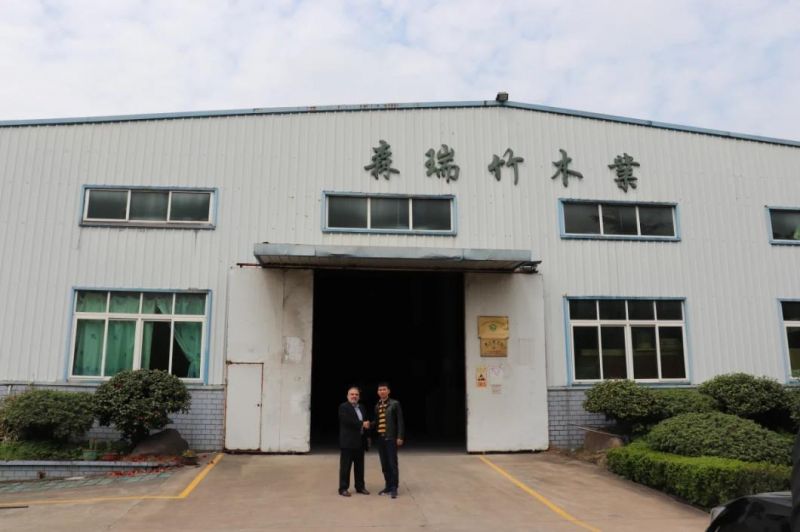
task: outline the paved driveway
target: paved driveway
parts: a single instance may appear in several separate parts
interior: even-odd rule
[[[196,477],[199,469],[184,469],[166,479],[112,488],[87,487],[79,490],[51,490],[38,494],[0,494],[0,506],[24,500],[28,508],[0,510],[0,527],[4,530],[241,530],[369,530],[514,531],[565,531],[588,530],[621,531],[702,531],[707,523],[706,514],[647,488],[624,481],[595,466],[552,453],[478,456],[452,453],[400,452],[400,492],[397,500],[375,495],[383,484],[376,454],[367,456],[367,486],[374,494],[344,498],[337,495],[338,453],[327,453],[302,456],[225,456],[198,484]]]

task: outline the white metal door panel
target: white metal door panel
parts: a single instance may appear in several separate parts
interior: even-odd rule
[[[260,446],[261,422],[262,383],[263,364],[259,363],[228,364],[227,381],[226,420],[225,448],[231,450],[259,450]]]

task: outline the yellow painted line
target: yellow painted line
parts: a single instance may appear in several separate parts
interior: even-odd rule
[[[533,497],[552,511],[564,519],[582,528],[595,532],[601,532],[601,530],[586,523],[576,518],[516,478],[502,468],[483,456],[478,456],[481,460],[510,481],[522,490]]]
[[[177,498],[185,499],[199,484],[208,474],[215,465],[220,462],[224,454],[218,453],[203,469],[181,493]]]
[[[186,488],[178,495],[171,495],[159,496],[151,495],[135,496],[103,497],[76,499],[45,499],[29,501],[13,501],[6,504],[0,504],[0,508],[23,505],[67,504],[75,504],[101,502],[126,501],[137,500],[177,500],[186,499],[192,492],[208,474],[213,467],[221,460],[224,455],[222,453],[218,453],[194,478]]]

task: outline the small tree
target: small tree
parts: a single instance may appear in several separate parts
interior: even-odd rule
[[[659,412],[659,403],[653,391],[628,380],[607,380],[595,385],[586,392],[586,399],[583,404],[585,411],[605,414],[608,419],[612,419],[620,426],[628,431],[635,429],[637,425],[650,423],[657,419]]]
[[[167,414],[178,412],[188,412],[192,400],[184,383],[177,377],[161,370],[137,370],[120,372],[100,386],[94,396],[94,410],[100,425],[107,426],[112,424],[127,439],[135,444],[148,436],[151,430],[161,429],[171,422]]]
[[[722,412],[753,420],[769,428],[786,428],[781,426],[789,422],[789,396],[783,386],[773,379],[766,377],[757,377],[743,373],[732,373],[717,376],[703,383],[698,387],[698,391],[711,397],[715,400],[718,409]]]

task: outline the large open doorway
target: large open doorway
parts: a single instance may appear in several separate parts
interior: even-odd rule
[[[371,409],[376,400],[376,384],[383,380],[390,381],[393,397],[402,402],[407,428],[407,441],[410,446],[441,446],[465,448],[466,418],[464,335],[464,281],[461,273],[318,270],[314,280],[311,415],[311,444],[315,447],[336,445],[338,428],[337,407],[344,400],[348,386],[355,385],[362,387],[362,401]]]

